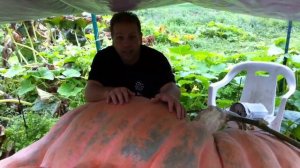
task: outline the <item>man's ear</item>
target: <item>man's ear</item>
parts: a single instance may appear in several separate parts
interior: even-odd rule
[[[141,44],[142,42],[142,40],[143,34],[144,33],[140,32],[140,37],[139,37]]]
[[[113,36],[113,31],[112,27],[109,27],[110,35],[112,39]]]

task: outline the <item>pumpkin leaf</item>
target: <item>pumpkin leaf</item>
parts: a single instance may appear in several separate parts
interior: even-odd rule
[[[207,88],[208,88],[210,83],[209,82],[208,78],[207,78],[203,76],[197,76],[197,80],[201,81],[202,84]]]
[[[61,95],[67,97],[73,97],[77,96],[78,93],[82,91],[83,88],[79,87],[78,87],[72,82],[67,82],[63,83],[58,89],[57,92]]]
[[[285,51],[281,48],[274,45],[273,45],[269,48],[268,53],[269,57],[270,56],[283,54],[284,52]]]
[[[76,77],[80,77],[81,76],[80,72],[74,69],[67,69],[67,70],[62,73],[62,74],[68,78]]]
[[[19,60],[17,56],[11,56],[8,60],[9,65],[13,65],[20,64]]]
[[[21,66],[22,65],[16,64],[12,66],[4,75],[4,77],[11,78],[15,77],[15,76],[19,75],[26,70]]]
[[[172,53],[180,55],[186,55],[191,53],[191,47],[188,45],[181,45],[178,47],[169,48],[169,51]]]
[[[17,94],[22,96],[23,95],[24,95],[29,92],[33,90],[34,90],[35,87],[36,86],[31,83],[31,80],[27,79],[25,80],[23,80],[20,84],[20,86],[17,90]]]
[[[234,101],[226,99],[218,99],[217,101],[218,107],[223,108],[231,107],[229,106],[232,105]]]
[[[33,72],[32,76],[36,77],[37,78],[47,79],[50,80],[54,80],[54,75],[49,69],[45,67],[42,67],[38,69],[38,71]]]
[[[190,80],[179,80],[177,83],[177,85],[181,86],[179,87],[186,85],[191,84],[194,82]]]
[[[299,140],[300,140],[300,125],[299,125],[294,129],[293,129],[292,133],[293,137],[294,137]]]
[[[226,69],[227,65],[225,63],[221,63],[223,64],[213,65],[210,67],[210,71],[214,73],[214,74],[218,74],[222,72]]]

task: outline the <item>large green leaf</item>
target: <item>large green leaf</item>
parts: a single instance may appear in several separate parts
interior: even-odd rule
[[[233,100],[223,99],[218,99],[216,100],[217,102],[217,106],[222,108],[226,108],[231,106],[234,102]]]
[[[273,45],[269,48],[268,53],[269,56],[278,55],[284,54],[284,50],[281,48],[274,45]]]
[[[227,67],[228,66],[224,63],[222,63],[217,65],[213,65],[210,67],[210,71],[214,74],[218,74],[224,71]]]
[[[294,100],[296,101],[292,104],[295,105],[299,110],[300,108],[300,100],[298,99],[299,100]]]
[[[197,80],[201,81],[201,83],[206,87],[204,88],[208,88],[210,83],[209,82],[208,78],[207,78],[203,76],[197,76]]]
[[[293,64],[297,67],[300,68],[300,55],[294,55],[296,56],[292,56],[290,60],[291,60],[292,64]]]
[[[45,23],[49,23],[50,25],[55,27],[59,27],[60,23],[64,18],[63,16],[58,16],[56,17],[51,17],[50,19],[50,17],[44,20]]]
[[[17,56],[11,56],[8,60],[9,65],[11,65],[11,66],[16,64],[20,64],[19,60]]]
[[[177,83],[180,87],[184,85],[189,85],[195,83],[191,80],[179,80]]]
[[[21,73],[25,71],[25,70],[21,65],[17,64],[13,65],[4,75],[4,77],[11,78],[12,78],[18,75],[23,74]]]
[[[39,71],[35,71],[32,73],[32,77],[33,76],[37,78],[47,79],[50,80],[54,80],[54,75],[49,69],[45,67],[42,67],[37,70]]]
[[[34,86],[31,82],[31,80],[27,79],[25,80],[23,80],[20,85],[20,86],[17,90],[17,94],[19,95],[23,95],[35,89],[35,84]]]
[[[56,16],[58,17],[47,18],[44,22],[48,23],[53,26],[56,26],[62,29],[75,29],[77,28],[82,29],[86,27],[91,21],[87,19],[81,17],[67,16]]]
[[[293,129],[292,133],[293,137],[299,140],[300,140],[300,125],[299,125],[294,129]]]
[[[77,85],[75,83],[71,82],[66,82],[64,83],[59,87],[57,91],[60,95],[68,97],[71,97],[78,96],[76,95],[84,89],[81,87],[77,87]]]
[[[180,55],[187,55],[192,53],[191,47],[188,45],[181,45],[178,47],[169,48],[169,51],[172,53]]]
[[[68,69],[62,73],[66,78],[79,77],[81,76],[80,72],[74,69]]]
[[[200,74],[205,73],[209,71],[209,69],[206,63],[204,62],[200,62],[194,61],[192,65],[193,69],[195,69],[196,73]]]
[[[279,47],[283,50],[285,47],[286,43],[286,39],[282,37],[278,38],[274,41],[274,42],[277,47]]]

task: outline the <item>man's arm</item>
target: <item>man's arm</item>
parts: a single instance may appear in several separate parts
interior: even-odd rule
[[[107,87],[103,86],[100,82],[93,80],[88,80],[87,85],[85,91],[85,98],[87,102],[94,102],[102,100],[106,100],[108,104],[109,103],[120,104],[127,103],[132,95],[133,97],[134,95],[135,94],[128,89],[129,88],[123,87]]]
[[[160,92],[161,93],[165,93],[172,96],[178,100],[180,99],[181,94],[179,89],[174,82],[170,82],[161,87]]]
[[[182,119],[186,117],[186,113],[184,108],[181,104],[179,100],[180,98],[180,91],[179,89],[174,82],[169,82],[162,86],[159,93],[152,99],[152,102],[162,101],[168,104],[169,111],[172,112],[176,112],[177,116],[178,119]]]
[[[110,87],[104,87],[100,82],[93,80],[88,80],[87,83],[85,90],[85,98],[87,102],[93,102],[101,100],[106,99],[109,92],[112,88]]]

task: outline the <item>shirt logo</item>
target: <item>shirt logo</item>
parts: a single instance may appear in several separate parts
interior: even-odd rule
[[[141,95],[140,91],[141,93],[144,89],[144,84],[140,81],[136,81],[135,83],[135,87],[134,85],[136,92],[137,90],[137,95]]]

